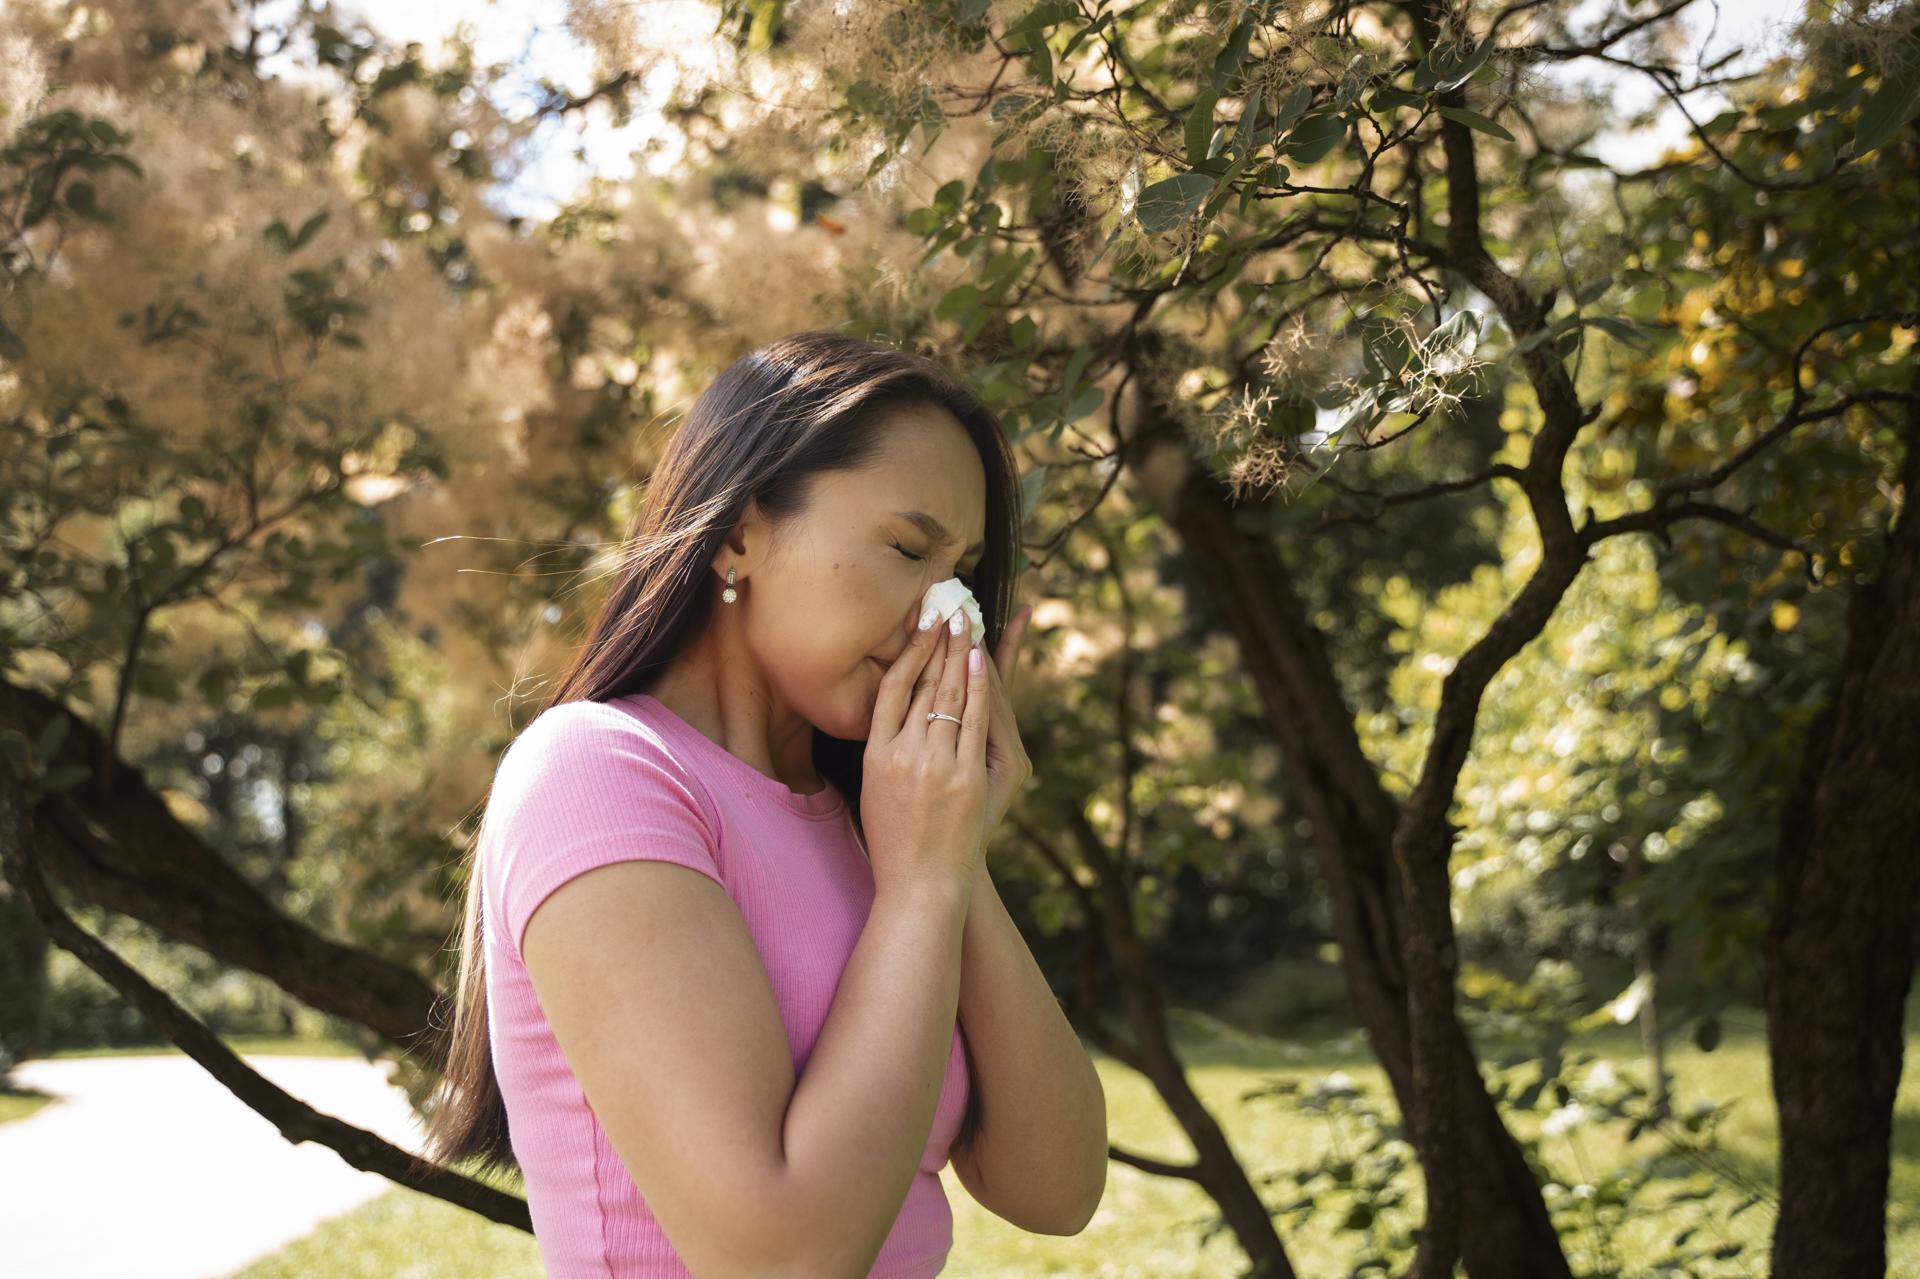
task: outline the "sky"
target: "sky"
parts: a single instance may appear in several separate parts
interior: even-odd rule
[[[463,22],[472,28],[481,62],[512,61],[520,68],[501,82],[501,107],[514,115],[529,115],[536,100],[536,80],[542,76],[577,94],[592,87],[593,62],[589,53],[565,28],[565,0],[335,0],[336,9],[359,17],[391,38],[433,44]],[[662,140],[643,161],[651,171],[666,172],[679,158],[657,106],[671,89],[672,67],[668,64],[643,83],[639,107],[630,126],[617,130],[598,103],[578,119],[545,125],[529,149],[527,166],[492,200],[502,211],[537,218],[548,216],[590,175],[622,180],[636,172],[635,151],[651,137]],[[1700,65],[1738,49],[1743,51],[1718,76],[1749,69],[1784,50],[1786,28],[1802,9],[1803,0],[1702,0],[1681,15]],[[708,61],[718,9],[704,0],[649,0],[632,11],[649,24],[650,44],[697,68]],[[1592,149],[1611,166],[1627,169],[1645,166],[1688,134],[1687,124],[1669,102],[1651,129],[1603,133]],[[1663,94],[1646,76],[1589,60],[1544,65],[1543,73],[1563,80],[1604,83],[1615,98],[1623,121]],[[1715,89],[1689,94],[1688,109],[1697,121],[1708,120],[1731,104]],[[1620,9],[1612,0],[1588,0],[1575,10],[1576,30],[1590,30],[1599,16]]]
[[[356,19],[397,42],[417,41],[430,48],[463,24],[472,30],[477,63],[515,63],[498,82],[497,102],[510,116],[530,116],[539,100],[538,81],[545,79],[572,93],[584,93],[593,86],[594,57],[566,28],[564,0],[333,0],[333,8],[345,18]],[[643,82],[633,122],[617,130],[602,104],[540,128],[528,150],[528,161],[515,180],[497,192],[491,202],[504,212],[536,218],[550,217],[572,192],[592,176],[618,179],[633,176],[636,149],[657,136],[656,152],[645,159],[651,171],[665,173],[680,159],[674,131],[667,127],[658,107],[672,87],[673,67],[670,62]],[[704,0],[635,0],[634,13],[644,24],[651,48],[672,51],[672,59],[696,69],[711,67],[711,35],[718,20],[718,7]],[[264,62],[273,74],[297,74],[299,50]],[[294,0],[271,0],[261,6],[263,15],[291,8]]]

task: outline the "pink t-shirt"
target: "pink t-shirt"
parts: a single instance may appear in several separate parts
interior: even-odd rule
[[[619,861],[650,858],[677,863],[718,881],[739,909],[759,951],[786,1030],[797,1079],[805,1068],[876,894],[870,866],[857,841],[845,801],[833,786],[801,795],[733,755],[646,693],[603,701],[574,701],[548,707],[516,737],[498,763],[477,853],[482,878],[486,989],[492,1055],[543,1261],[552,1279],[661,1279],[691,1275],[630,1178],[558,1046],[523,963],[521,945],[529,918],[551,891],[587,870]],[[971,1081],[956,1025],[932,1127],[911,1188],[870,1273],[871,1279],[915,1279],[940,1273],[951,1245],[952,1219],[940,1178],[962,1118]]]

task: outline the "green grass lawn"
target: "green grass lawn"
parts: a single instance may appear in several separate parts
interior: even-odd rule
[[[1704,1097],[1731,1103],[1716,1165],[1662,1186],[1696,1185],[1709,1195],[1665,1210],[1666,1190],[1645,1191],[1618,1228],[1578,1230],[1562,1237],[1577,1274],[1600,1271],[1604,1248],[1621,1271],[1637,1275],[1688,1225],[1697,1227],[1694,1243],[1745,1243],[1741,1254],[1702,1274],[1763,1275],[1773,1206],[1767,1201],[1728,1219],[1743,1195],[1737,1177],[1773,1188],[1777,1137],[1760,1016],[1729,1014],[1725,1038],[1711,1055],[1681,1044],[1668,1052],[1678,1111]],[[1070,1239],[1031,1235],[1011,1227],[975,1204],[948,1169],[941,1174],[955,1215],[954,1246],[945,1274],[958,1279],[1052,1275],[1206,1279],[1239,1273],[1245,1256],[1227,1233],[1200,1244],[1213,1204],[1197,1187],[1113,1163],[1100,1210],[1085,1232]],[[1255,1177],[1301,1168],[1343,1137],[1326,1115],[1309,1113],[1287,1098],[1239,1099],[1248,1090],[1284,1077],[1310,1082],[1335,1069],[1345,1071],[1389,1116],[1394,1112],[1383,1076],[1355,1037],[1302,1044],[1247,1034],[1200,1014],[1180,1013],[1175,1030],[1195,1089],[1219,1119],[1244,1164]],[[483,1220],[418,1192],[396,1188],[233,1277],[237,1279],[462,1279],[473,1274],[540,1279],[542,1271],[533,1237]],[[1920,1274],[1920,1200],[1920,1070],[1904,1071],[1895,1132],[1889,1214],[1889,1272]],[[1122,1148],[1166,1161],[1190,1160],[1192,1149],[1147,1082],[1110,1058],[1094,1053],[1109,1102],[1111,1139]],[[1540,1152],[1546,1167],[1569,1190],[1658,1149],[1659,1139],[1645,1134],[1629,1145],[1620,1126],[1586,1123],[1544,1139]],[[1332,1213],[1298,1226],[1278,1217],[1294,1265],[1305,1276],[1345,1275],[1360,1256],[1358,1235],[1333,1229]],[[1631,1027],[1585,1037],[1581,1046],[1607,1057],[1617,1071],[1645,1079]],[[1417,1174],[1402,1177],[1406,1211],[1417,1222],[1424,1196]],[[1511,1117],[1515,1133],[1533,1137],[1553,1106]],[[1284,1180],[1266,1189],[1270,1205],[1299,1198]],[[1584,1200],[1570,1194],[1568,1216],[1578,1224]]]
[[[33,1091],[0,1088],[0,1125],[25,1118],[35,1113],[53,1101],[50,1097]]]

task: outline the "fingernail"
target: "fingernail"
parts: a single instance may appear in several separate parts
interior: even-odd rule
[[[918,622],[918,629],[922,631],[929,630],[937,619],[939,610],[935,607],[930,605],[923,609]]]
[[[958,636],[966,622],[965,614],[960,611],[955,611],[949,621],[949,629],[952,635]]]
[[[977,645],[970,648],[969,657],[969,667],[972,672],[979,673],[983,668],[983,650]]]

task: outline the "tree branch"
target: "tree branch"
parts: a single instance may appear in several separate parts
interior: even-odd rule
[[[1792,538],[1757,521],[1749,514],[1711,503],[1695,501],[1674,501],[1599,523],[1590,523],[1582,527],[1582,535],[1594,542],[1622,533],[1638,531],[1653,532],[1671,549],[1670,525],[1683,519],[1702,518],[1738,529],[1763,542],[1803,556],[1809,581],[1818,585],[1817,559],[1825,549],[1812,540]]]
[[[25,895],[49,937],[96,973],[151,1024],[255,1112],[270,1121],[293,1145],[311,1141],[335,1151],[350,1165],[469,1210],[498,1223],[532,1232],[528,1202],[474,1179],[426,1161],[372,1133],[314,1109],[257,1073],[205,1026],[65,913],[54,898],[32,853],[35,840],[32,800],[10,762],[0,755],[0,862],[9,881]]]
[[[1200,1167],[1196,1164],[1173,1164],[1132,1153],[1115,1146],[1109,1146],[1110,1159],[1156,1175],[1183,1179],[1200,1182]]]
[[[1524,478],[1520,469],[1506,463],[1497,463],[1471,476],[1438,482],[1415,489],[1395,492],[1375,492],[1358,489],[1328,477],[1320,481],[1343,493],[1365,499],[1371,506],[1366,510],[1329,514],[1314,523],[1296,531],[1295,536],[1312,536],[1342,523],[1373,522],[1389,508],[1453,494],[1489,483],[1495,478],[1505,478],[1518,482]]]

